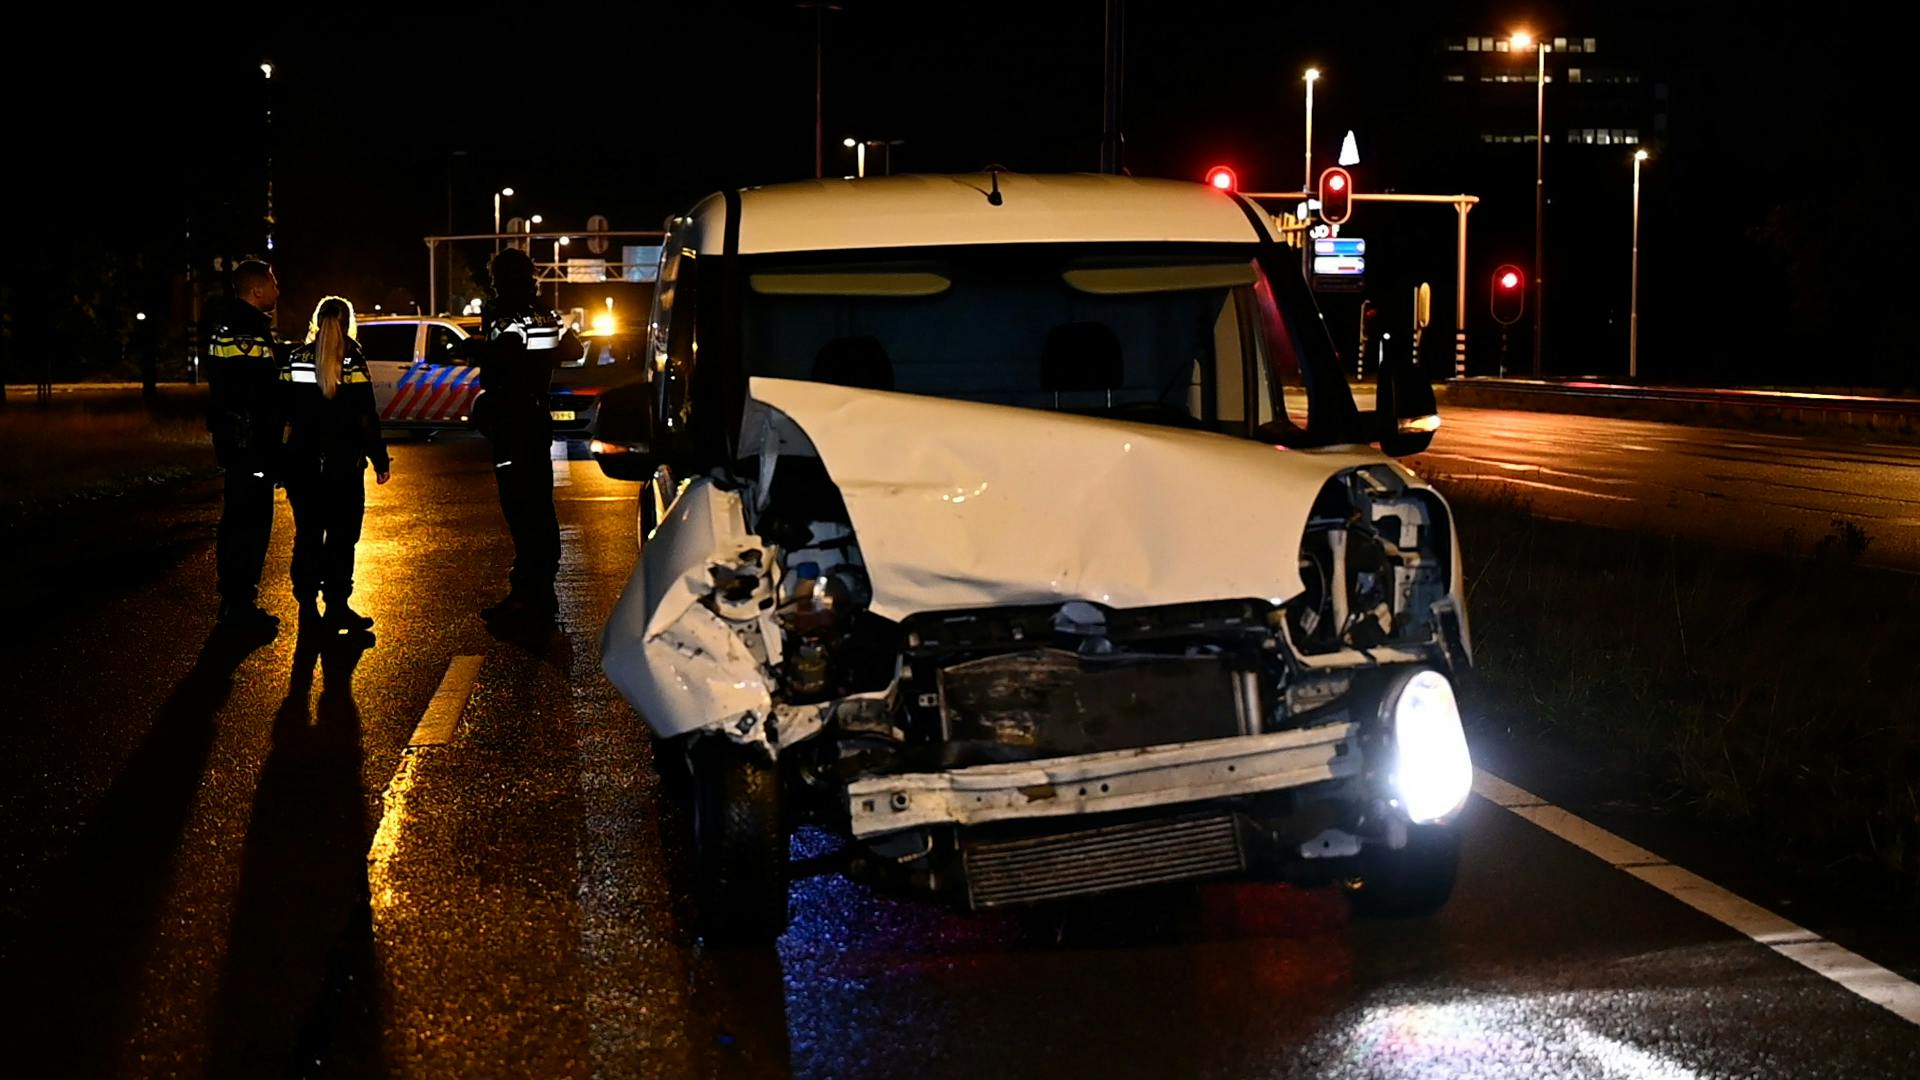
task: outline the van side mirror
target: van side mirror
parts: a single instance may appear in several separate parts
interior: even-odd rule
[[[609,389],[601,394],[597,411],[590,427],[592,457],[610,479],[644,482],[652,478],[659,462],[654,437],[651,383],[644,380]]]
[[[1436,396],[1430,382],[1407,359],[1396,356],[1390,358],[1380,374],[1375,412],[1377,439],[1382,452],[1393,457],[1411,456],[1427,451],[1440,424]]]

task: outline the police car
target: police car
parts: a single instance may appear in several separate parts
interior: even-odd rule
[[[457,344],[480,333],[480,319],[469,316],[373,316],[357,319],[357,338],[367,363],[383,428],[429,432],[472,426],[473,404],[481,392],[479,367],[453,355]],[[556,438],[585,440],[600,391],[625,380],[639,368],[628,361],[629,341],[620,334],[587,335],[587,352],[580,360],[564,361],[555,376],[550,405]]]
[[[550,397],[550,409],[555,439],[587,440],[602,397],[607,390],[644,379],[645,373],[640,357],[644,344],[644,333],[605,326],[589,331],[581,336],[585,351],[580,357],[562,360],[554,373]]]
[[[477,317],[370,316],[358,318],[356,336],[368,365],[382,427],[428,431],[471,426],[472,406],[480,391],[479,368],[451,355],[456,345],[479,332],[480,322]]]

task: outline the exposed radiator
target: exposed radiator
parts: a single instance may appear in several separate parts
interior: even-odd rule
[[[1151,820],[1048,836],[969,844],[964,856],[971,905],[977,909],[1036,902],[1242,871],[1247,865],[1233,816],[1223,813],[1172,819]]]

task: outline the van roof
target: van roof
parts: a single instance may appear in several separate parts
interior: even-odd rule
[[[740,252],[745,253],[1011,243],[1121,242],[1205,242],[1250,243],[1266,238],[1263,214],[1236,196],[1199,183],[1096,174],[1030,175],[999,172],[1000,205],[990,203],[990,174],[893,176],[883,178],[810,180],[741,190]],[[693,248],[704,255],[723,251],[727,207],[718,193],[700,202],[688,215]]]

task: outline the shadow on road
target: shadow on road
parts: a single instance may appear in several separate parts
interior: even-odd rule
[[[773,948],[700,950],[690,964],[689,1024],[688,1033],[696,1075],[709,1076],[785,1078],[792,1075],[791,1052],[786,1013],[784,972],[779,954]]]
[[[571,636],[555,621],[537,618],[515,617],[500,617],[485,620],[489,634],[497,641],[515,648],[562,672],[571,671],[573,651]]]
[[[157,711],[144,741],[137,747],[62,861],[50,869],[39,904],[1,947],[10,958],[8,981],[33,991],[14,1015],[30,1038],[7,1041],[10,1053],[51,1055],[57,1071],[93,1076],[112,1072],[135,1024],[142,975],[151,962],[161,910],[173,887],[178,843],[202,783],[216,732],[215,719],[231,694],[234,672],[265,640],[216,631],[204,644],[196,662]]]
[[[351,691],[354,669],[373,636],[312,638],[304,634],[298,645],[288,694],[274,720],[272,748],[261,771],[242,853],[241,878],[234,904],[213,1023],[208,1076],[306,1075],[319,1071],[365,1076],[382,1075],[377,988],[365,858],[371,840],[367,798],[361,786],[361,719]],[[316,658],[323,677],[317,703],[312,700],[311,685]]]

